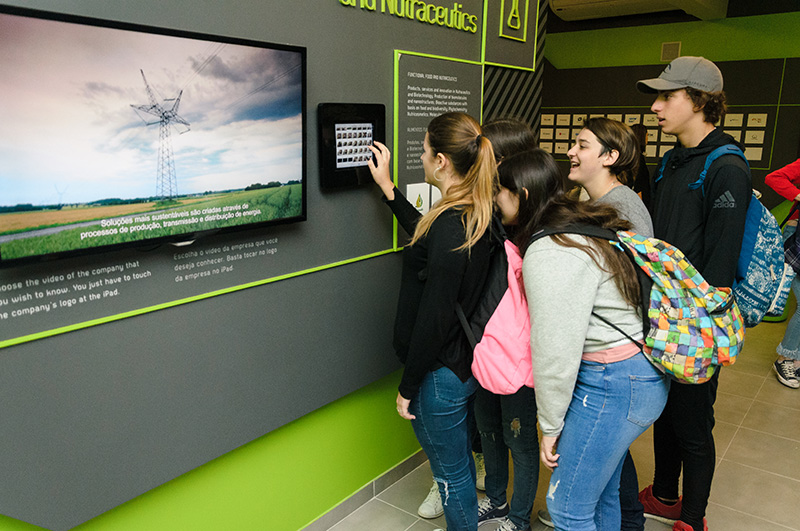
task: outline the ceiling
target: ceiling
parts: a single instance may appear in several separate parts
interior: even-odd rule
[[[547,33],[556,33],[620,27],[640,26],[681,22],[696,21],[700,19],[681,10],[676,9],[662,12],[602,18],[596,18],[589,20],[565,21],[560,18],[551,11],[548,17],[547,28]],[[800,11],[800,2],[796,0],[773,0],[765,1],[743,0],[728,0],[726,18],[751,16]],[[594,0],[586,0],[590,2]]]

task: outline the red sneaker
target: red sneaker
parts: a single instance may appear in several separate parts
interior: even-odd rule
[[[638,498],[644,507],[644,516],[668,524],[674,524],[680,519],[681,513],[682,503],[680,498],[674,505],[667,505],[656,498],[652,493],[652,484],[640,492]]]
[[[694,531],[693,527],[686,523],[682,521],[678,520],[673,525],[672,531]],[[704,517],[703,522],[703,527],[704,531],[708,531],[708,528],[706,519]]]

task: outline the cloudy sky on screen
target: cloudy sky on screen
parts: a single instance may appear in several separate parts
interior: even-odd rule
[[[0,205],[71,203],[87,202],[107,198],[133,198],[155,196],[160,126],[154,116],[135,111],[132,105],[150,105],[140,69],[144,73],[158,103],[165,107],[183,90],[178,115],[191,124],[188,132],[180,125],[170,128],[178,194],[241,188],[257,182],[298,180],[302,179],[301,57],[294,52],[80,25],[0,14],[0,195]]]

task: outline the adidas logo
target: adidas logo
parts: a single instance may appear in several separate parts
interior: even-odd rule
[[[735,208],[736,204],[735,200],[730,191],[727,191],[717,199],[714,204],[713,208]]]

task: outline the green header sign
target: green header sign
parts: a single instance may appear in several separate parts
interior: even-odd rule
[[[463,4],[454,2],[451,7],[445,7],[419,0],[380,0],[380,12],[389,14],[397,17],[450,28],[472,33],[476,33],[478,28],[478,16],[461,11]],[[370,11],[378,11],[378,0],[339,0],[340,4],[347,7],[358,8]]]

